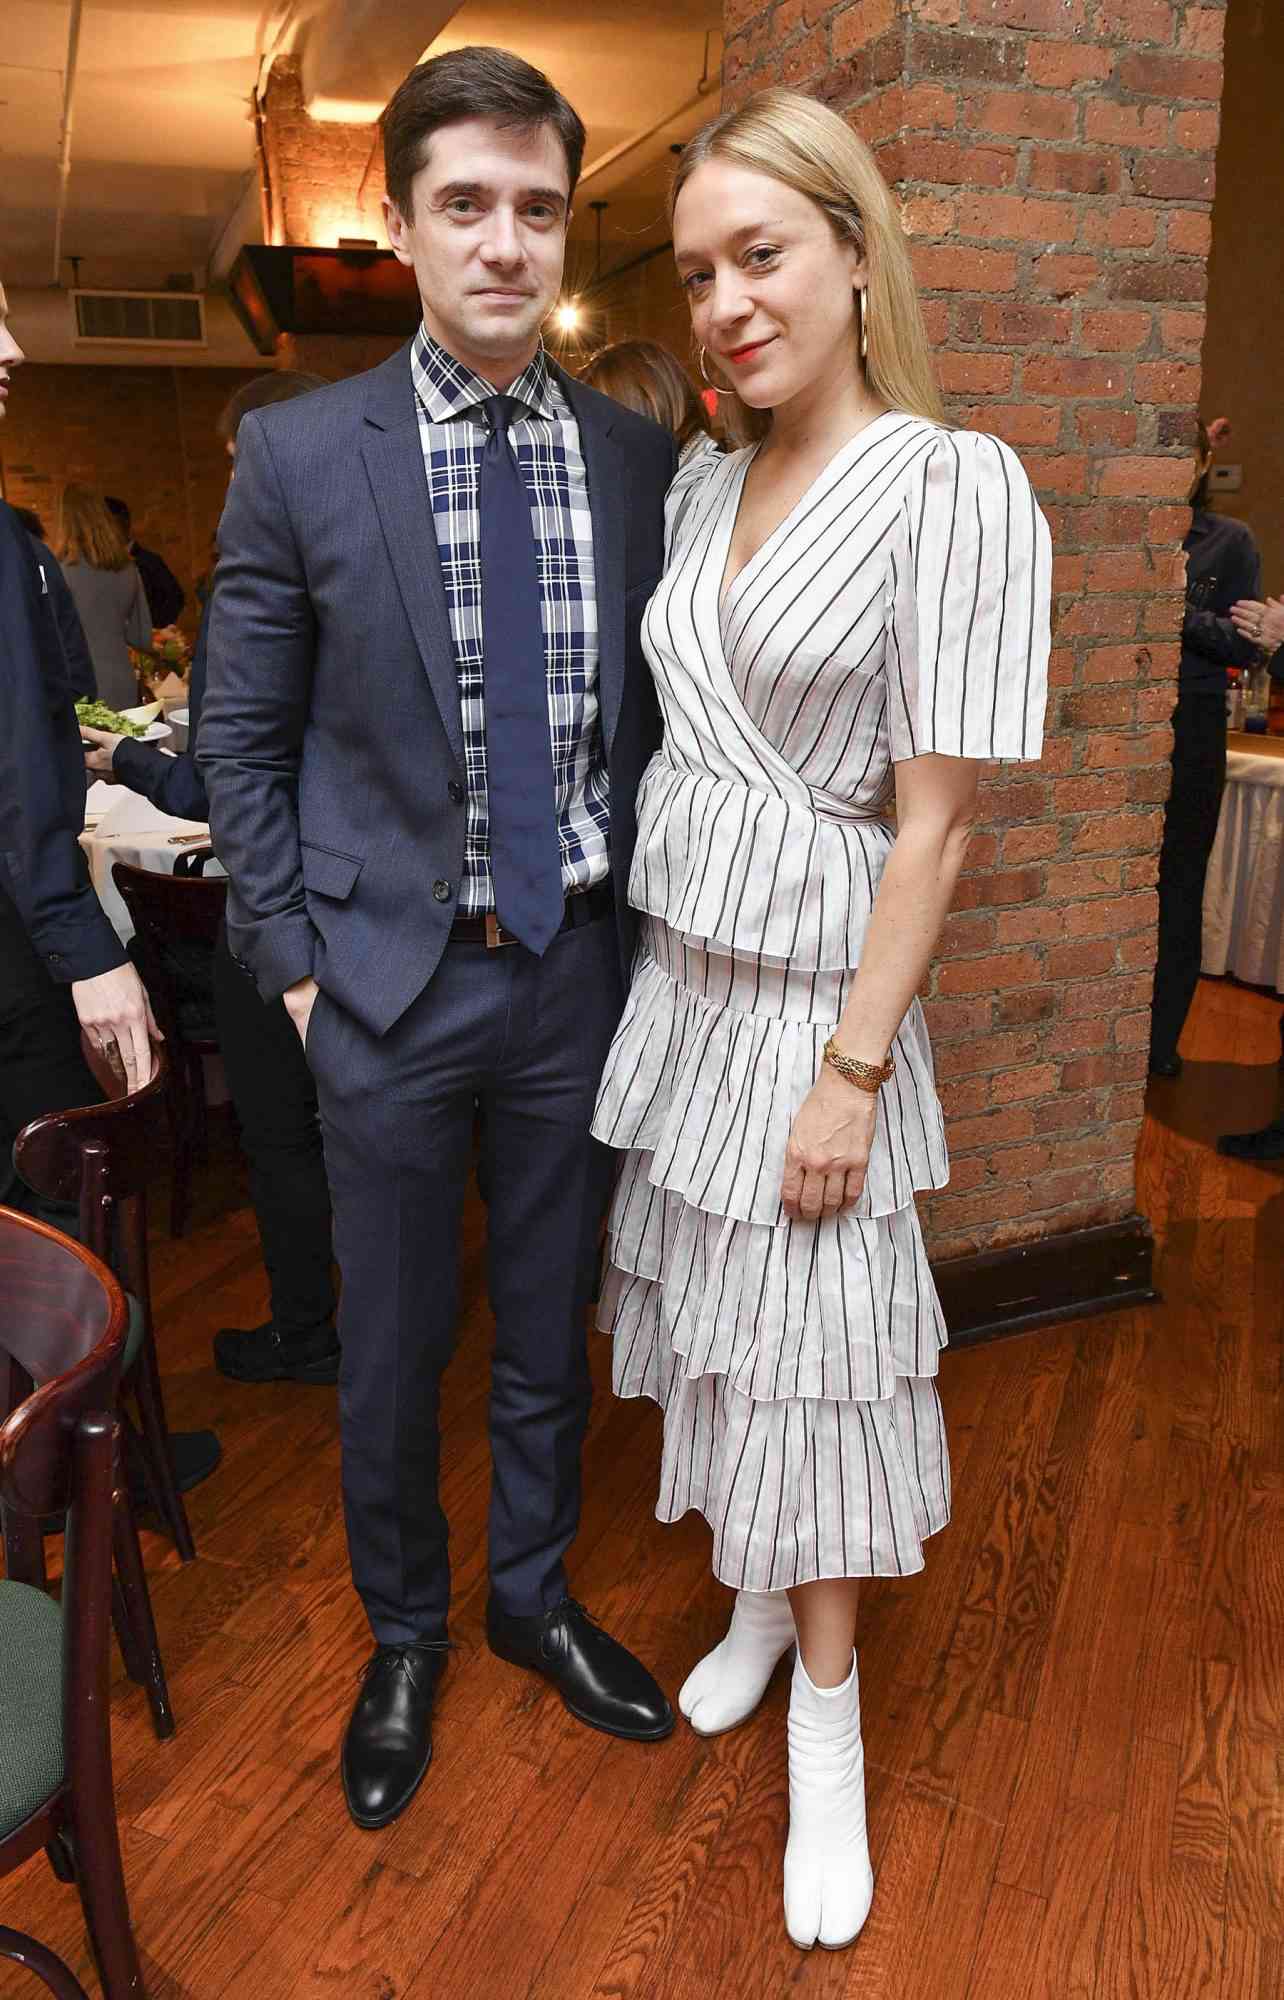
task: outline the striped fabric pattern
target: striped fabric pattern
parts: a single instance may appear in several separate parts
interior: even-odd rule
[[[788,1219],[779,1202],[786,1140],[848,998],[894,831],[887,815],[896,761],[930,752],[983,759],[1038,757],[1046,696],[1051,558],[1048,531],[1017,458],[998,441],[888,411],[844,446],[725,591],[727,555],[752,451],[682,466],[669,495],[667,569],[642,625],[665,721],[664,743],[643,779],[630,899],[644,916],[631,993],[603,1075],[593,1132],[624,1155],[611,1214],[598,1324],[613,1334],[616,1392],[654,1397],[666,1413],[659,1518],[699,1508],[713,1527],[715,1573],[734,1588],[777,1589],[823,1576],[907,1574],[923,1566],[923,1540],[949,1520],[949,1462],[934,1378],[946,1333],[914,1206],[915,1193],[945,1185],[949,1164],[922,1008],[912,1001],[895,1039],[896,1074],[883,1091],[864,1192],[852,1211],[811,1224]]]

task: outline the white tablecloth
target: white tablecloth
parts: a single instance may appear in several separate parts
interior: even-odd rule
[[[1208,869],[1203,908],[1203,972],[1214,975],[1230,973],[1242,981],[1284,992],[1284,741],[1233,733],[1229,739],[1227,781],[1216,839]]]
[[[200,842],[182,841],[177,836],[201,834],[208,838],[209,827],[201,822],[177,819],[164,814],[144,798],[120,786],[94,785],[87,794],[87,817],[102,813],[81,835],[96,893],[123,943],[133,936],[133,924],[110,875],[114,862],[123,861],[155,872],[172,873],[178,857]],[[207,862],[207,873],[217,870],[217,864]]]

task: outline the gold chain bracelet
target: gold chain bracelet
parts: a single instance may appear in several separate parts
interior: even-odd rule
[[[824,1047],[824,1060],[852,1085],[869,1094],[876,1094],[884,1083],[893,1076],[895,1065],[891,1053],[883,1065],[873,1065],[848,1056],[838,1048],[835,1038],[831,1036]]]

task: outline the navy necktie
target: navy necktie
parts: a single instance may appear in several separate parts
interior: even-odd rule
[[[484,699],[490,858],[497,918],[531,951],[540,956],[560,927],[564,912],[538,565],[530,497],[507,432],[522,407],[514,398],[496,394],[482,403],[491,427],[482,458],[478,491],[484,664]]]

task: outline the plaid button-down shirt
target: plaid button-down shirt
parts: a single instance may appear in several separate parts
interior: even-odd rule
[[[505,393],[525,406],[510,427],[510,439],[531,498],[540,583],[556,808],[564,890],[585,888],[605,877],[609,868],[609,791],[598,699],[598,630],[592,535],[586,468],[576,419],[541,350]],[[496,393],[493,386],[454,359],[420,327],[412,347],[411,362],[422,445],[458,673],[467,783],[465,858],[459,912],[474,915],[495,908],[489,846],[484,694],[484,607],[482,603],[478,495],[480,465],[488,431],[480,403]]]

